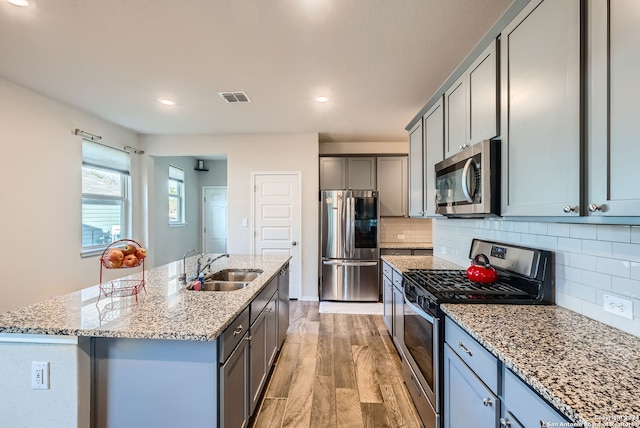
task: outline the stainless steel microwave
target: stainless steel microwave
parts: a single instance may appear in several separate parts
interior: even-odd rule
[[[500,141],[494,140],[485,140],[466,148],[435,165],[436,203],[436,213],[454,217],[477,217],[496,216],[500,215]]]

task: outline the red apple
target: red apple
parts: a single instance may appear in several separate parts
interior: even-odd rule
[[[124,256],[130,255],[135,253],[136,249],[136,246],[133,244],[126,244],[122,249]]]
[[[124,257],[124,254],[120,249],[116,248],[112,248],[111,250],[110,248],[108,255],[107,254],[107,259],[112,262],[114,261],[117,262],[122,262]]]
[[[144,259],[147,255],[146,249],[145,249],[141,247],[141,248],[136,249],[135,253],[135,257],[140,260]]]
[[[125,256],[123,261],[123,265],[127,267],[131,267],[135,266],[138,262],[137,259],[134,254],[130,254]]]

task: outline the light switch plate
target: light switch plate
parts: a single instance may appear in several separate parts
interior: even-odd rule
[[[619,316],[629,319],[633,319],[633,301],[607,294],[603,294],[604,302],[604,310]]]

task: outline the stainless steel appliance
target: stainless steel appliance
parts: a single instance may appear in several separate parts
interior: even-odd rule
[[[475,239],[471,243],[469,258],[473,260],[479,254],[484,254],[498,273],[497,282],[490,284],[474,283],[467,278],[464,270],[410,270],[402,275],[405,299],[403,378],[426,428],[439,428],[443,426],[442,416],[443,378],[444,316],[440,308],[442,303],[554,304],[554,291],[553,254],[549,251]]]
[[[321,256],[320,277],[320,299],[339,301],[379,301],[379,250],[378,221],[379,203],[377,191],[359,190],[338,190],[336,191],[321,191],[320,196],[320,252]]]
[[[500,179],[499,175],[500,155],[500,148],[499,141],[485,140],[466,148],[435,165],[436,201],[436,213],[451,216],[491,216],[500,214]]]

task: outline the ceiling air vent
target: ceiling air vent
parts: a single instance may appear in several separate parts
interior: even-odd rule
[[[250,102],[249,98],[245,92],[219,92],[219,95],[228,103],[239,103]]]

